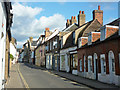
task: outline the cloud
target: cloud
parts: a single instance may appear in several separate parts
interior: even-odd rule
[[[12,36],[16,38],[18,42],[18,47],[22,46],[28,38],[28,37],[32,37],[31,36],[35,38],[37,38],[41,35],[39,34],[44,34],[44,31],[47,26],[48,28],[49,26],[50,30],[55,30],[53,29],[57,28],[61,30],[65,27],[65,17],[63,15],[59,14],[58,13],[48,17],[44,16],[42,16],[38,19],[35,17],[39,15],[40,17],[40,14],[43,10],[43,8],[34,7],[36,8],[34,8],[24,5],[25,4],[15,3],[13,5],[13,16],[14,14],[13,23],[12,32]]]

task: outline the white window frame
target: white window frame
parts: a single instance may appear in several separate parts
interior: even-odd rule
[[[101,74],[106,74],[106,65],[105,54],[101,54],[100,56],[101,64]]]
[[[92,60],[92,56],[88,56],[88,72],[92,72],[91,73],[93,72],[93,67]]]

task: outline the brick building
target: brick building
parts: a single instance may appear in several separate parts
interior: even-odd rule
[[[37,47],[35,49],[35,65],[40,66],[46,67],[45,66],[45,35],[41,35],[37,41]]]
[[[120,85],[120,52],[119,46],[120,44],[120,38],[118,33],[119,31],[119,23],[120,19],[118,19],[100,28],[99,32],[93,32],[89,34],[88,38],[88,42],[84,45],[79,46],[79,49],[77,49],[78,59],[78,75],[88,78],[98,80],[102,82],[118,85]],[[94,34],[92,33],[97,34],[96,35],[92,35]],[[81,43],[82,41],[78,42]]]
[[[104,11],[100,10],[100,6],[98,6],[98,10],[94,10],[93,13],[93,20],[90,21],[85,23],[85,15],[84,11],[80,12],[82,11],[79,12],[78,17],[78,24],[73,23],[77,26],[77,27],[73,29],[72,26],[73,24],[68,27],[67,26],[65,30],[68,32],[68,33],[64,35],[62,39],[63,41],[62,46],[60,52],[60,60],[61,66],[60,64],[61,68],[59,68],[63,71],[65,71],[75,74],[77,74],[78,59],[77,54],[77,50],[76,50],[78,46],[78,38],[79,40],[84,38],[84,40],[87,40],[88,33],[92,32],[93,31],[98,31],[101,26],[102,26],[103,22],[103,12]],[[81,42],[84,43],[85,45],[85,42]],[[97,17],[99,16],[100,18]],[[67,30],[68,29],[70,30]]]

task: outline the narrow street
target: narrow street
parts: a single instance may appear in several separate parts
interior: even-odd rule
[[[30,88],[83,88],[87,90],[92,90],[92,89],[88,87],[77,83],[66,79],[59,76],[55,75],[51,73],[46,70],[44,70],[32,68],[29,67],[24,64],[20,64],[19,68],[21,73],[22,73],[23,76],[25,80],[29,87]]]

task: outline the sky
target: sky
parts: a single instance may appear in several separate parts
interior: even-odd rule
[[[101,7],[101,10],[103,10],[103,23],[104,25],[118,18],[118,3],[116,2],[12,2],[13,11],[12,9],[12,11],[14,16],[13,19],[13,23],[11,31],[14,38],[16,38],[17,42],[17,48],[22,48],[22,46],[28,39],[28,38],[32,36],[33,38],[38,39],[41,34],[45,34],[44,33],[46,27],[50,28],[51,31],[55,31],[53,30],[57,29],[61,30],[64,29],[66,25],[66,21],[67,19],[71,19],[71,16],[75,16],[77,17],[80,10],[85,12],[86,16],[86,22],[87,22],[93,19],[93,16],[92,11],[98,9],[98,5],[102,6]]]

